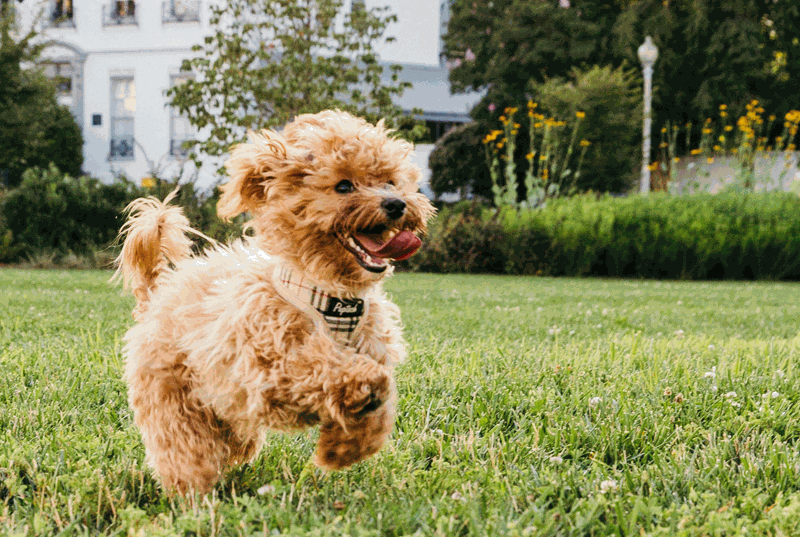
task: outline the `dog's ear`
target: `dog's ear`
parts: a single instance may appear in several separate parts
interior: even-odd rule
[[[277,178],[291,176],[298,156],[281,135],[273,131],[263,130],[258,133],[248,132],[249,143],[239,144],[233,148],[231,156],[225,164],[230,181],[221,186],[222,195],[217,205],[217,211],[220,218],[229,220],[244,212],[252,212],[266,201]]]

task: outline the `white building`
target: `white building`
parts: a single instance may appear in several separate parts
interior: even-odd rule
[[[51,75],[59,79],[60,101],[71,108],[84,134],[84,172],[108,182],[119,172],[138,182],[156,170],[164,177],[191,176],[195,171],[186,161],[181,148],[182,141],[195,135],[189,123],[170,108],[164,91],[186,79],[180,70],[182,60],[192,55],[191,47],[211,33],[209,0],[50,0],[43,4],[23,0],[16,9],[23,29],[34,23],[35,15],[44,5],[44,13],[37,23],[56,45],[47,49],[45,55],[52,63],[48,68]],[[397,39],[379,49],[382,62],[404,64],[402,77],[415,85],[396,101],[405,109],[420,108],[433,131],[440,135],[450,124],[468,121],[468,112],[480,96],[450,95],[446,69],[440,62],[440,31],[447,18],[447,9],[434,0],[346,0],[345,9],[352,9],[351,1],[360,4],[389,5],[399,20],[387,31]],[[207,166],[199,173],[198,186],[207,187],[215,181],[213,166]],[[427,173],[427,157],[431,147],[418,147],[418,163]]]

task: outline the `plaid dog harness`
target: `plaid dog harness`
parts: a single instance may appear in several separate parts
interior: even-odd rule
[[[286,263],[277,266],[273,281],[283,297],[304,311],[316,321],[321,316],[331,335],[334,340],[345,345],[353,345],[354,335],[365,310],[365,302],[362,298],[350,299],[343,299],[333,296],[315,285],[301,273],[297,273]]]

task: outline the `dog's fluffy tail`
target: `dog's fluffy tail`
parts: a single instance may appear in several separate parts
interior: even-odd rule
[[[124,241],[121,252],[114,262],[118,267],[111,281],[122,280],[124,289],[130,287],[137,300],[137,311],[141,311],[146,305],[159,275],[181,260],[191,256],[191,241],[187,235],[192,234],[202,237],[214,244],[214,240],[191,227],[188,220],[179,207],[168,205],[178,193],[178,187],[165,198],[163,202],[154,197],[136,199],[126,207],[127,220],[121,229],[118,240]]]

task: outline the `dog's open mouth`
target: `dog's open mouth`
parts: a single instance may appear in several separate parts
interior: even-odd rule
[[[378,273],[385,271],[388,265],[388,258],[397,261],[406,259],[415,253],[421,245],[421,241],[413,232],[405,230],[401,231],[390,229],[385,225],[381,224],[370,228],[357,231],[345,239],[340,239],[344,247],[353,254],[359,264],[368,271]]]

